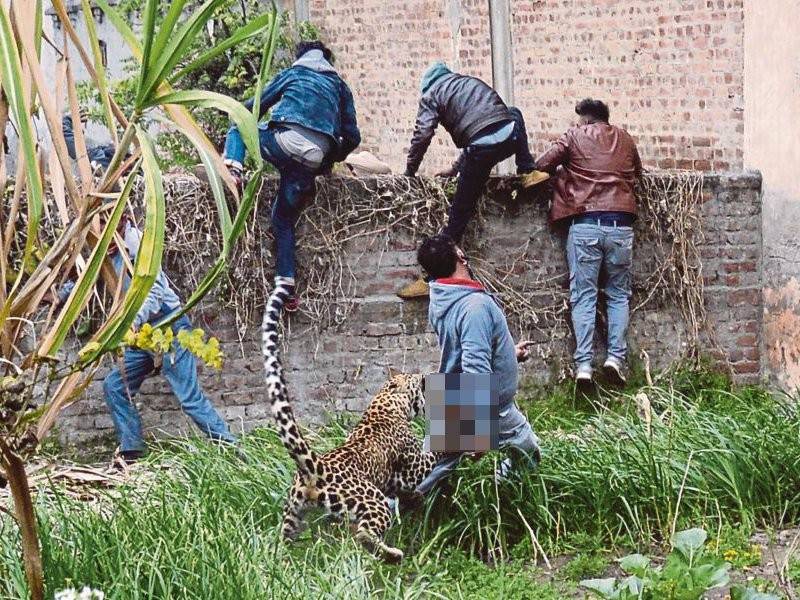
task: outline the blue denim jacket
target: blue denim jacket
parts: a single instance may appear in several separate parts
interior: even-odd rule
[[[115,152],[114,144],[107,144],[97,146],[87,147],[87,152],[90,163],[95,163],[106,170],[112,159]],[[72,118],[69,114],[62,118],[62,130],[69,156],[75,161],[77,158],[75,144]]]
[[[276,104],[268,123],[263,123],[258,127],[265,129],[274,124],[278,125],[294,123],[329,136],[333,141],[331,156],[326,157],[326,162],[340,162],[360,144],[361,139],[358,127],[352,94],[349,88],[328,62],[323,59],[321,51],[313,50],[305,54],[289,68],[278,74],[262,91],[260,99],[260,115],[264,116]],[[229,131],[225,146],[225,159],[243,163],[246,149],[237,127],[233,126]],[[252,109],[253,99],[244,103],[247,108]]]

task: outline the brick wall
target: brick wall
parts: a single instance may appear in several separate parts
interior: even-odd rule
[[[393,231],[370,239],[360,238],[348,245],[343,258],[353,273],[355,309],[342,325],[315,335],[308,332],[309,324],[302,316],[292,319],[285,363],[298,414],[307,422],[322,420],[329,412],[360,411],[385,378],[387,367],[416,371],[434,370],[439,354],[427,321],[427,302],[399,300],[393,292],[417,274],[415,258],[416,239]],[[740,381],[757,380],[761,366],[759,347],[762,307],[761,282],[760,175],[753,173],[706,176],[702,209],[703,242],[701,246],[709,327]],[[473,259],[510,272],[513,286],[532,298],[541,321],[524,334],[536,342],[536,357],[524,366],[523,375],[541,381],[551,379],[568,368],[572,344],[570,329],[548,313],[554,305],[564,307],[568,282],[562,237],[547,228],[545,189],[510,204],[506,193],[495,189],[484,206],[485,225],[468,248]],[[193,312],[193,322],[221,340],[227,359],[222,373],[204,369],[201,378],[205,391],[236,430],[270,422],[263,394],[258,326],[251,322],[241,339],[232,313],[211,305]],[[683,352],[687,339],[686,328],[678,310],[668,298],[654,301],[633,314],[629,335],[632,359],[637,361],[641,350],[647,350],[655,370],[667,365]],[[67,410],[59,425],[60,438],[65,444],[84,447],[112,439],[111,422],[103,405],[99,380],[90,387],[86,397]],[[161,377],[147,380],[137,398],[146,428],[151,432],[184,430],[187,423]],[[646,216],[637,225],[633,305],[637,304],[648,291],[642,286],[660,256],[648,239]],[[379,180],[341,179],[330,185],[346,187],[349,194],[367,194],[379,204],[386,185]],[[266,189],[264,202],[259,203],[260,217],[265,219],[272,190]],[[602,319],[598,320],[598,359],[602,358]],[[525,259],[510,264],[522,249]],[[705,348],[713,353],[712,345],[706,340]],[[515,336],[521,335],[517,327],[512,327]]]
[[[511,26],[516,103],[526,116],[532,145],[538,152],[573,122],[575,101],[590,94],[610,102],[613,122],[624,126],[637,138],[645,164],[662,168],[690,168],[706,171],[736,170],[742,167],[743,115],[743,0],[511,0]],[[419,79],[427,64],[441,58],[458,70],[491,82],[491,53],[488,0],[417,0],[399,3],[376,0],[310,0],[310,17],[336,52],[341,73],[353,87],[364,136],[363,148],[378,154],[398,172],[402,172],[416,112]],[[421,169],[429,173],[446,164],[456,155],[448,136],[441,129]]]

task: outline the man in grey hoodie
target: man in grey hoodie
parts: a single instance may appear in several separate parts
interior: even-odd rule
[[[449,236],[442,234],[424,240],[418,251],[418,261],[430,278],[429,320],[437,335],[441,351],[440,373],[495,373],[499,384],[499,435],[501,448],[514,448],[538,464],[540,457],[539,441],[526,417],[513,401],[518,388],[518,363],[528,359],[528,342],[522,342],[515,345],[502,310],[496,301],[479,282],[472,279],[465,255]],[[463,454],[443,456],[430,474],[417,488],[417,492],[423,494],[431,490],[438,481],[453,471]],[[506,472],[511,465],[511,460],[507,459],[500,468]]]

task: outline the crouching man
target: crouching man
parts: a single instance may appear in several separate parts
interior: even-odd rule
[[[103,381],[103,391],[119,441],[119,456],[114,460],[117,467],[134,462],[143,456],[145,449],[140,415],[134,403],[134,399],[145,379],[156,371],[155,356],[150,352],[136,348],[128,348],[123,352],[122,365],[112,369]],[[178,344],[176,338],[171,352],[163,356],[161,372],[169,384],[182,409],[205,435],[214,440],[227,443],[235,443],[236,439],[200,387],[195,357],[191,352]],[[180,300],[172,288],[164,272],[160,270],[145,300],[134,319],[132,329],[137,330],[147,323],[154,323],[180,308]],[[126,254],[131,263],[135,262],[141,242],[142,232],[124,216],[118,230],[124,241]],[[123,276],[123,287],[127,288],[130,283],[120,249],[111,249],[112,262],[117,273]],[[191,330],[191,324],[187,316],[183,315],[170,326],[176,335],[181,330]],[[59,291],[59,302],[65,301],[75,283],[70,281]]]
[[[514,449],[536,464],[540,459],[539,441],[526,417],[519,409],[514,400],[518,385],[518,362],[528,359],[527,342],[515,344],[500,306],[481,284],[471,278],[465,256],[450,237],[442,234],[424,240],[418,251],[418,261],[430,278],[430,294],[429,319],[437,335],[441,351],[440,373],[494,373],[499,382],[499,442],[501,448]],[[419,484],[416,491],[422,495],[431,490],[437,482],[451,473],[464,454],[449,454],[442,456],[428,477]],[[504,475],[512,463],[507,458],[502,467]]]
[[[128,348],[123,352],[122,367],[114,367],[103,381],[103,391],[117,435],[120,452],[114,463],[118,467],[134,462],[143,456],[145,449],[141,419],[133,400],[145,379],[156,371],[155,356],[150,352],[135,348]],[[163,357],[161,372],[167,380],[182,409],[208,438],[227,443],[235,443],[236,439],[200,387],[195,357],[191,352],[178,344],[176,339],[172,352]],[[147,323],[153,324],[180,308],[181,302],[163,271],[159,270],[155,280],[132,324],[134,332]],[[122,252],[126,253],[131,264],[135,263],[143,233],[131,221],[127,215],[122,216],[117,232],[124,241],[125,249],[119,249],[115,243],[108,249],[115,272],[123,278],[123,290],[130,285]],[[114,145],[87,147],[87,152],[93,168],[107,169],[115,152]],[[61,120],[69,155],[76,159],[72,119],[68,115]],[[191,330],[191,322],[184,314],[170,325],[175,335],[181,330]],[[75,285],[75,281],[69,281],[58,292],[58,303],[65,302]],[[81,113],[81,126],[86,122]]]
[[[603,366],[609,380],[618,386],[625,383],[624,367],[627,353],[626,335],[629,319],[629,300],[631,293],[632,248],[634,236],[632,227],[636,212],[635,183],[642,172],[640,157],[632,137],[624,130],[609,123],[609,108],[602,102],[586,98],[577,104],[575,111],[579,117],[579,125],[567,131],[537,161],[537,168],[556,176],[553,187],[554,193],[550,216],[551,222],[568,224],[567,256],[570,274],[570,292],[571,314],[576,340],[575,361],[576,383],[584,392],[593,386],[593,347],[600,273],[603,268],[606,276],[604,290],[607,301],[608,334],[607,357]]]

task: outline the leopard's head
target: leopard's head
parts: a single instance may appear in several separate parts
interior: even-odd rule
[[[411,420],[424,413],[425,405],[425,399],[424,395],[425,387],[425,380],[424,375],[415,373],[401,373],[389,367],[389,380],[386,386],[399,392],[405,392],[402,397],[407,398],[407,406],[405,407],[408,419]]]

